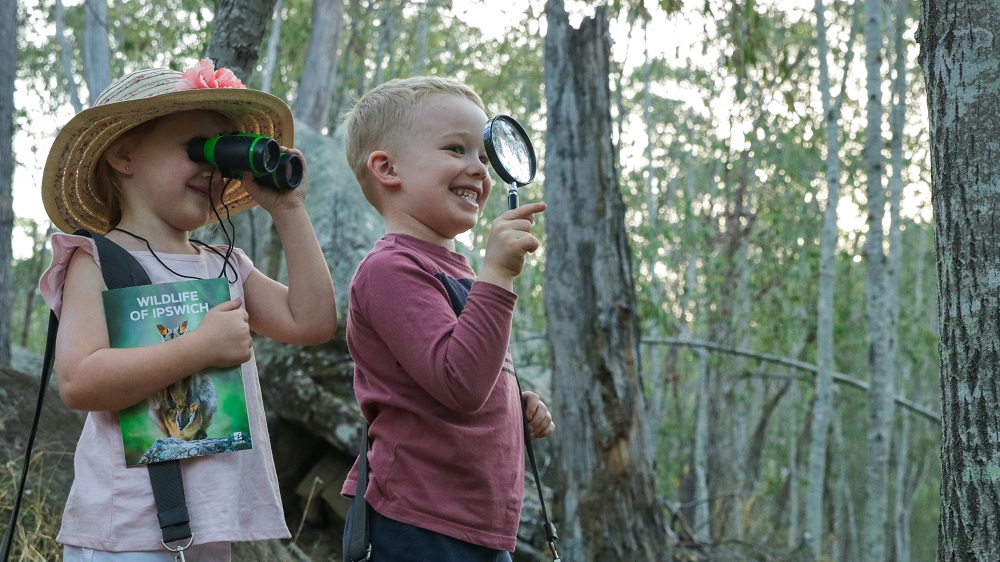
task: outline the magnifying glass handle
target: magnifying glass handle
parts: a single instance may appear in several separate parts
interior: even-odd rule
[[[518,194],[517,187],[516,183],[510,183],[509,185],[507,198],[508,200],[508,209],[511,210],[518,208],[519,204]]]

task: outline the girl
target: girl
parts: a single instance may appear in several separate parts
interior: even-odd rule
[[[68,407],[89,412],[75,455],[75,479],[67,501],[59,535],[66,560],[175,560],[163,547],[149,477],[144,467],[126,468],[117,412],[205,368],[240,366],[253,442],[252,449],[187,459],[181,465],[194,544],[185,553],[187,560],[230,560],[231,542],[288,537],[269,443],[250,331],[287,343],[310,346],[331,340],[337,323],[332,279],[304,205],[307,189],[306,172],[297,190],[279,191],[258,186],[250,173],[226,182],[211,164],[194,162],[186,153],[189,140],[235,130],[272,137],[283,145],[293,145],[293,120],[286,104],[267,93],[246,89],[233,73],[205,59],[183,73],[161,68],[136,71],[110,85],[90,108],[74,116],[59,133],[47,158],[42,187],[46,210],[56,226],[67,234],[83,228],[105,235],[136,257],[154,283],[227,276],[232,299],[207,311],[199,327],[181,337],[138,348],[111,348],[101,294],[105,287],[94,242],[87,237],[58,233],[52,236],[53,263],[39,281],[44,298],[60,319],[55,365],[60,394]],[[287,287],[261,274],[242,251],[231,247],[208,247],[188,237],[190,231],[258,204],[269,213],[284,248],[289,281]],[[282,151],[302,158],[300,151],[282,146]]]

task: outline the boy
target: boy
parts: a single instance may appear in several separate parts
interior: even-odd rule
[[[385,220],[386,233],[360,264],[350,287],[347,344],[356,364],[354,386],[358,402],[369,427],[369,484],[367,494],[373,560],[511,560],[508,552],[514,550],[522,500],[524,466],[521,400],[525,401],[532,438],[550,436],[555,428],[546,406],[530,391],[520,396],[508,347],[514,305],[513,280],[523,267],[525,253],[535,251],[540,243],[531,233],[534,215],[545,210],[545,203],[530,203],[505,213],[493,222],[486,249],[484,266],[477,277],[455,247],[455,237],[475,227],[492,187],[482,133],[487,120],[481,98],[462,82],[432,77],[417,77],[383,83],[361,98],[347,116],[346,155],[367,199]],[[356,466],[346,480],[341,493],[355,495]]]

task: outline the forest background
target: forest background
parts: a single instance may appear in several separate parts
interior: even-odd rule
[[[3,70],[12,77],[7,106],[14,143],[0,169],[15,181],[0,192],[0,234],[14,245],[0,246],[0,363],[36,379],[48,313],[35,288],[49,257],[45,244],[52,227],[22,202],[37,196],[41,166],[57,126],[81,109],[113,78],[145,66],[186,67],[206,54],[235,70],[249,84],[288,101],[297,119],[296,144],[308,155],[311,173],[310,211],[335,278],[342,313],[352,268],[381,232],[344,161],[339,117],[357,95],[390,78],[427,73],[461,78],[482,94],[490,114],[509,113],[525,124],[539,154],[539,176],[521,192],[522,200],[546,199],[542,250],[531,256],[520,279],[511,347],[523,382],[550,400],[558,428],[554,437],[536,444],[547,501],[564,559],[930,561],[938,554],[942,442],[939,342],[929,127],[916,38],[919,5],[903,0],[748,0],[573,2],[530,0],[504,4],[470,1],[292,0],[199,2],[194,0],[3,0]],[[295,350],[259,341],[261,373],[292,540],[267,546],[273,559],[337,559],[343,508],[338,485],[355,454],[359,415],[350,390],[351,363],[341,334],[328,346]],[[24,560],[48,559],[60,511],[58,486],[23,517],[18,547]],[[267,273],[281,277],[280,248],[273,246],[266,214],[253,211],[237,218],[238,242]],[[530,475],[517,560],[547,559]],[[74,434],[63,451],[53,446],[35,458],[36,490],[65,482]],[[6,514],[25,436],[5,429],[0,512]],[[460,241],[460,249],[478,269],[490,220],[504,210],[502,197],[494,197],[478,229]],[[10,404],[33,405],[31,386],[0,389],[0,430],[23,415]],[[75,425],[73,412],[48,412]],[[48,407],[66,409],[51,395]]]

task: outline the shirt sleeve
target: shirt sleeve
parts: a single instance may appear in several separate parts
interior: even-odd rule
[[[406,254],[389,252],[370,256],[357,271],[352,297],[361,321],[367,323],[400,365],[422,389],[449,409],[473,413],[486,403],[499,377],[508,348],[512,317],[517,296],[495,285],[479,282],[473,283],[464,310],[457,317],[451,306],[446,290],[427,265]]]
[[[76,250],[80,249],[90,254],[99,267],[100,265],[99,256],[94,242],[91,238],[63,233],[56,233],[51,236],[50,241],[52,253],[52,261],[49,267],[42,275],[39,281],[39,291],[50,309],[54,311],[57,317],[61,315],[63,289],[69,265]]]

